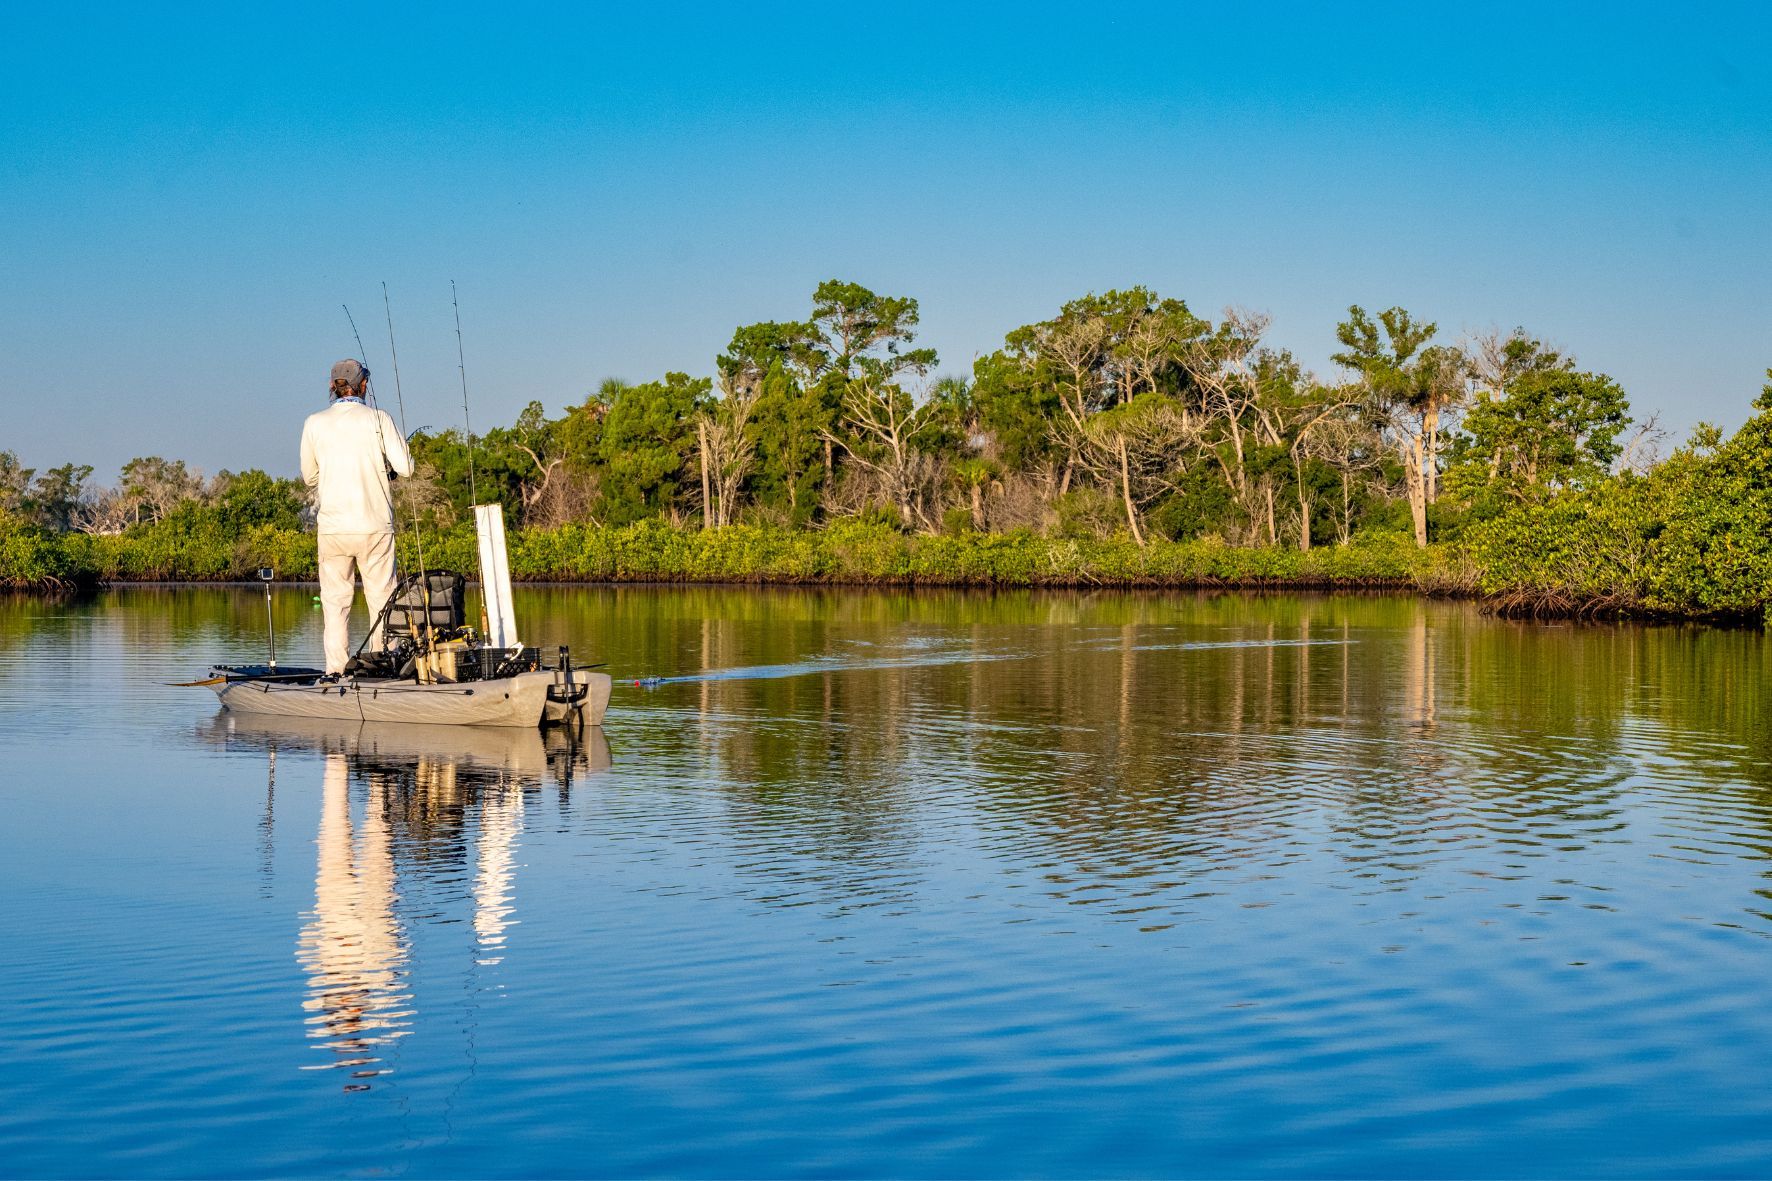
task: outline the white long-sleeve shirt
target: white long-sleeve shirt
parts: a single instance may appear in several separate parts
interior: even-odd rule
[[[372,534],[392,532],[395,521],[388,471],[410,478],[414,465],[404,439],[389,415],[354,398],[343,398],[305,420],[301,444],[301,469],[305,482],[317,492],[317,532],[324,534]]]

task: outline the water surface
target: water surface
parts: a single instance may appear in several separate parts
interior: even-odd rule
[[[163,686],[262,653],[263,600],[254,590],[124,590],[77,602],[0,598],[0,1174],[13,1175],[1172,1176],[1764,1175],[1771,1171],[1772,802],[1765,641],[1755,632],[1517,625],[1483,618],[1466,605],[1383,598],[848,592],[641,588],[519,590],[526,638],[569,645],[622,677],[602,736],[274,724],[219,713],[208,691]],[[276,598],[286,660],[319,652],[311,589]]]

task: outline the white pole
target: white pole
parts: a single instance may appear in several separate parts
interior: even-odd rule
[[[517,648],[521,646],[517,633],[502,506],[498,504],[474,506],[482,581],[482,592],[487,634],[484,641],[492,648]]]

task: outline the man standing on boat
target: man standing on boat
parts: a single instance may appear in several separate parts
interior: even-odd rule
[[[361,576],[371,620],[376,620],[396,585],[393,500],[389,476],[411,477],[414,465],[404,439],[388,414],[367,404],[364,396],[370,370],[356,359],[345,359],[332,366],[328,408],[306,418],[301,443],[301,470],[306,483],[315,490],[317,505],[318,563],[324,619],[325,672],[334,676],[342,674],[349,660],[348,621],[354,594],[353,563]],[[370,648],[375,646],[376,633],[371,631]]]

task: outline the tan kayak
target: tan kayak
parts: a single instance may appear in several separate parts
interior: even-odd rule
[[[508,676],[458,683],[420,684],[410,680],[345,678],[336,682],[322,682],[313,670],[292,670],[274,674],[263,666],[218,666],[210,670],[210,684],[225,709],[245,714],[352,721],[537,728],[558,723],[601,726],[614,682],[608,674],[586,669],[572,669],[569,679],[561,669],[541,669]]]
[[[343,677],[322,676],[322,669],[278,667],[270,599],[271,568],[259,570],[265,593],[269,663],[262,665],[217,665],[206,679],[182,684],[213,688],[225,710],[242,714],[339,721],[528,728],[560,724],[601,727],[613,684],[610,675],[572,664],[568,648],[559,646],[553,667],[545,667],[540,650],[518,642],[501,507],[490,504],[475,506],[482,574],[482,628],[469,627],[465,618],[465,576],[452,570],[422,569],[399,580],[369,632],[381,636],[378,648],[365,654],[362,646]]]

